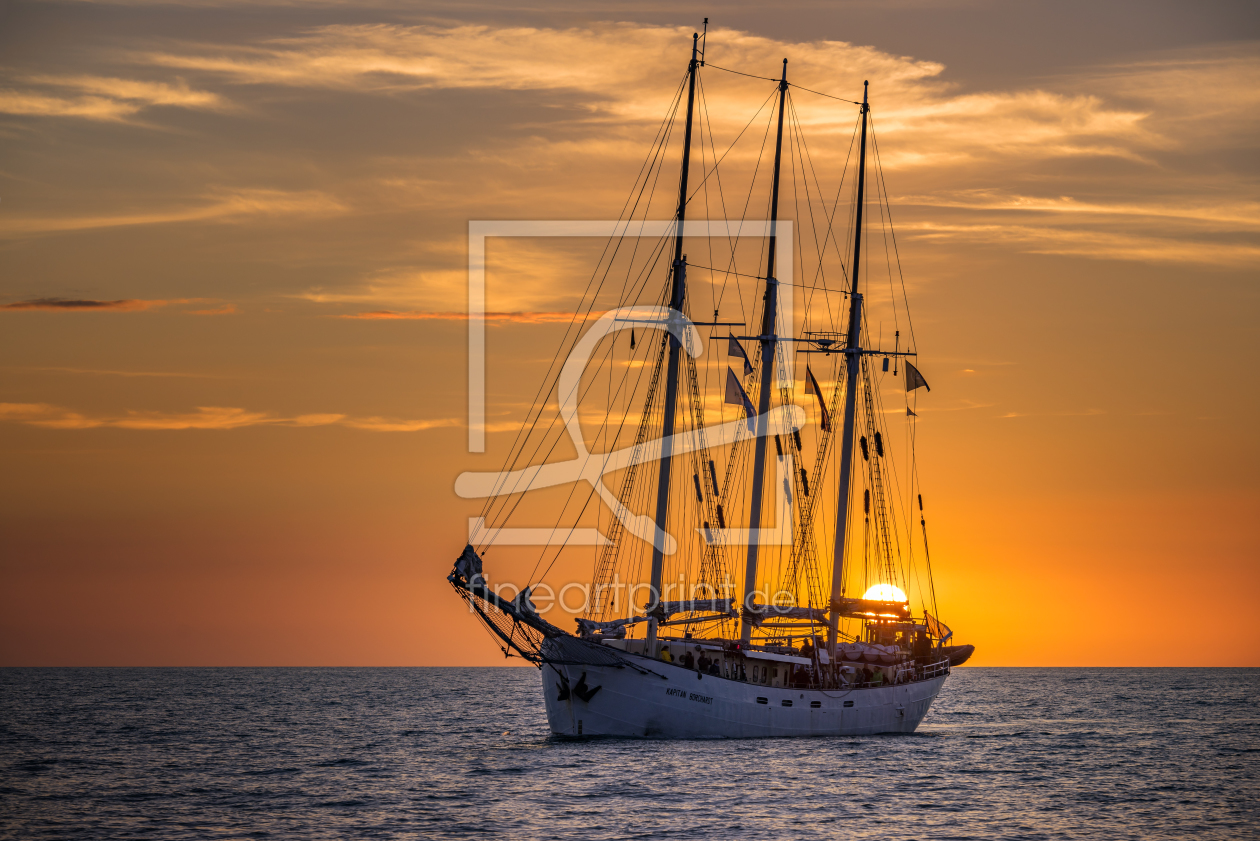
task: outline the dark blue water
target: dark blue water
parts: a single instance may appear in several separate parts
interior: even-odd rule
[[[492,835],[513,839],[576,838],[962,838],[1235,839],[1260,837],[1260,718],[1256,710],[1260,669],[957,669],[917,735],[788,740],[664,742],[631,741],[557,742],[547,736],[535,669],[0,669],[0,836],[7,838],[453,838]]]

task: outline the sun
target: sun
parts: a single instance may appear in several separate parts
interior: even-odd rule
[[[899,588],[890,584],[878,584],[869,588],[863,596],[863,600],[886,601],[901,603],[907,602],[907,598],[904,592]]]

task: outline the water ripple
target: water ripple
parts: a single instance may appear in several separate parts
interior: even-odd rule
[[[959,669],[915,736],[684,742],[552,740],[546,730],[537,671],[526,669],[0,669],[0,837],[201,839],[212,836],[298,839],[503,837],[528,839],[749,838],[1222,839],[1256,838],[1260,724],[1254,705],[1260,670]]]

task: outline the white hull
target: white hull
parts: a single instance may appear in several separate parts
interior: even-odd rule
[[[947,675],[904,684],[860,689],[816,690],[760,685],[703,674],[676,665],[626,654],[626,661],[651,671],[647,674],[630,667],[545,664],[543,670],[544,697],[551,732],[563,737],[736,738],[859,735],[913,732],[925,716]],[[580,684],[584,672],[586,690],[600,689],[585,701],[571,690],[563,701],[561,674],[572,688]]]

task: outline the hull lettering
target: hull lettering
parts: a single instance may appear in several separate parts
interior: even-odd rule
[[[665,690],[668,696],[672,696],[691,701],[711,705],[714,697],[694,692],[687,692],[686,690],[678,688],[670,688]]]

